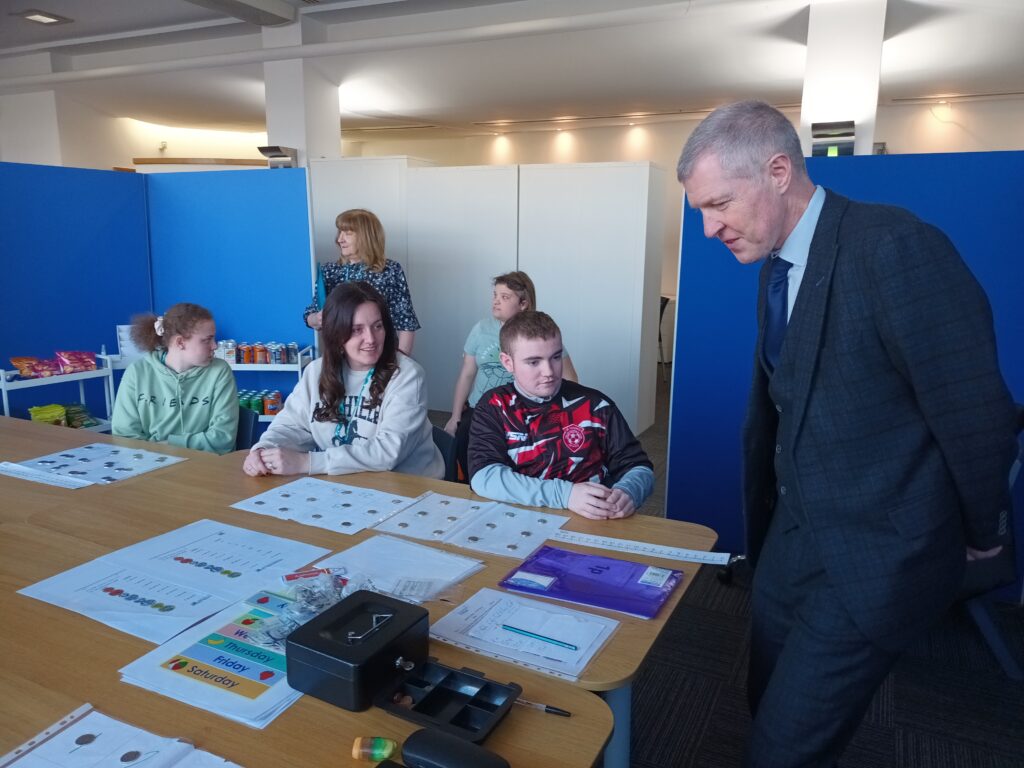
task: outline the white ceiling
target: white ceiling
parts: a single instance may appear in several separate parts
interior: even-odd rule
[[[586,118],[586,124],[612,124],[628,114],[653,113],[649,120],[702,111],[734,98],[757,96],[779,106],[800,104],[810,0],[325,0],[288,0],[302,18],[302,46],[277,48],[265,43],[288,29],[266,30],[186,0],[0,0],[0,94],[55,89],[104,113],[168,125],[256,131],[265,130],[263,61],[305,57],[329,80],[342,86],[347,99],[340,119],[345,130],[430,124],[429,135],[479,133],[494,127],[480,124],[498,120],[516,121],[515,130],[548,129],[554,117]],[[879,93],[881,104],[951,95],[993,98],[1024,97],[1024,0],[889,0]],[[73,23],[41,27],[10,15],[31,7],[73,18]]]

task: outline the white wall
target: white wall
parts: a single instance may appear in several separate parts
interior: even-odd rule
[[[57,116],[57,99],[54,91],[0,96],[0,161],[37,164],[62,165],[62,159]]]
[[[130,137],[125,128],[125,121],[97,111],[87,105],[66,96],[60,96],[57,103],[63,166],[102,169],[131,166],[131,156],[126,156],[123,149]]]
[[[946,104],[888,106],[879,109],[874,141],[886,141],[888,152],[896,154],[994,151],[1024,150],[1024,100],[1019,99],[960,102]]]
[[[590,128],[547,132],[531,132],[439,139],[375,139],[361,142],[343,141],[343,153],[365,157],[407,154],[428,159],[440,165],[466,165],[650,161],[665,172],[662,176],[664,208],[660,238],[660,250],[662,254],[661,289],[674,295],[677,281],[680,215],[682,192],[675,178],[675,165],[683,144],[698,120],[651,123],[643,126]]]
[[[529,163],[637,161],[646,159],[664,170],[664,213],[661,242],[662,261],[661,293],[675,295],[678,276],[678,252],[681,221],[682,191],[674,176],[680,150],[699,120],[678,120],[634,126],[567,129],[560,132],[544,131],[440,139],[388,138],[343,141],[343,155],[369,157],[404,154],[428,159],[440,165],[525,164]],[[914,153],[1024,150],[1024,99],[958,102],[947,108],[936,105],[879,106],[876,120],[875,142],[886,142],[889,153]],[[795,125],[800,121],[797,111],[786,111]]]

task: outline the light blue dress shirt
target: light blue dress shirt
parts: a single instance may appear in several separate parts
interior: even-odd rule
[[[804,274],[809,254],[809,249],[825,199],[825,189],[818,185],[799,221],[785,241],[777,256],[793,264],[788,273],[787,296],[788,301],[787,314],[787,323],[791,316]]]

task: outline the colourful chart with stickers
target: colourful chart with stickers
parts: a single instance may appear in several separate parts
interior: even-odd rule
[[[146,450],[101,443],[94,443],[24,461],[21,465],[33,470],[61,475],[96,484],[108,484],[140,475],[187,459]]]
[[[328,554],[327,549],[208,520],[202,520],[105,555],[22,589],[20,593],[73,611],[152,642],[161,643],[204,618],[221,610],[269,582]]]
[[[142,571],[120,565],[112,559],[99,558],[21,590],[22,594],[71,610],[128,633],[156,643],[163,642],[200,620],[232,604],[233,600],[156,578]]]
[[[376,525],[408,506],[414,499],[408,497],[307,477],[291,482],[233,504],[234,508],[294,521],[342,533],[353,534]]]
[[[301,695],[287,685],[284,640],[264,641],[258,633],[261,623],[279,614],[292,602],[290,597],[271,591],[260,591],[192,628],[122,669],[122,680],[256,728],[264,727]]]

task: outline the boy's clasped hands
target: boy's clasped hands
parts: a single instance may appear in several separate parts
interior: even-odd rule
[[[574,484],[570,494],[568,508],[575,513],[590,519],[615,519],[628,517],[635,512],[635,505],[630,495],[621,489],[613,488],[608,488],[598,483],[588,482]]]

